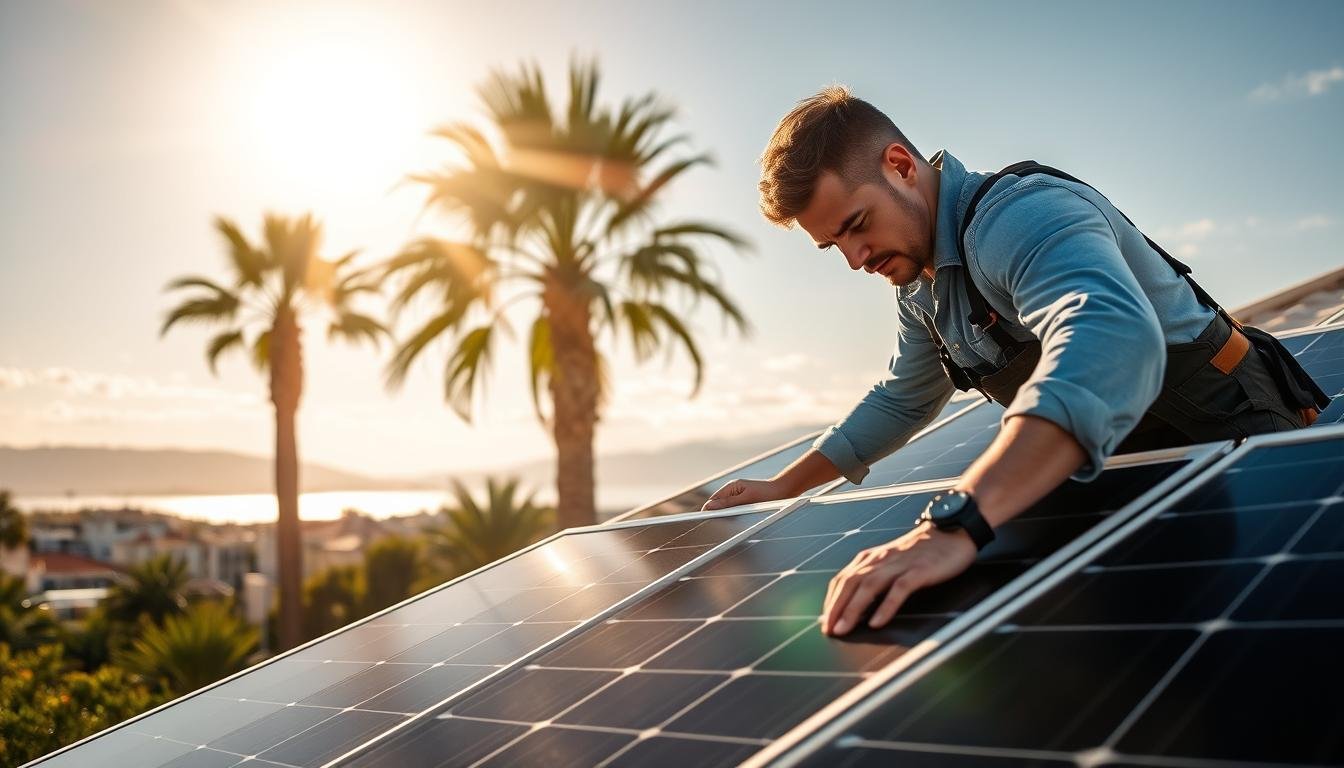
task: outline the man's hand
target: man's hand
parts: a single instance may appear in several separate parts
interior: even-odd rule
[[[964,572],[975,560],[978,549],[965,531],[942,532],[927,522],[921,522],[916,528],[889,543],[862,551],[830,581],[822,617],[822,632],[831,635],[844,635],[856,626],[864,611],[878,599],[883,600],[867,624],[873,628],[884,627],[914,590],[946,581]]]
[[[774,480],[734,479],[716,490],[701,508],[705,512],[730,507],[785,498],[793,495]]]

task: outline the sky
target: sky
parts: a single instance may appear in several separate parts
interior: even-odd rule
[[[705,385],[692,400],[690,366],[682,353],[637,365],[623,345],[612,349],[614,392],[598,428],[599,454],[836,421],[883,372],[895,340],[894,290],[878,277],[849,271],[838,251],[818,252],[803,231],[776,229],[758,214],[758,158],[778,119],[802,98],[837,82],[886,111],[926,157],[944,148],[973,170],[991,171],[1025,158],[1062,168],[1096,187],[1151,236],[1192,266],[1199,281],[1229,308],[1340,266],[1344,165],[1344,3],[826,2],[267,2],[0,0],[0,444],[215,448],[268,456],[274,435],[264,380],[239,356],[224,359],[215,377],[203,359],[208,330],[184,325],[159,338],[163,315],[176,301],[163,286],[183,274],[226,278],[226,250],[210,221],[225,215],[256,240],[264,213],[313,214],[323,223],[328,258],[360,249],[359,264],[380,261],[417,236],[449,234],[441,217],[422,213],[424,190],[400,180],[450,161],[445,142],[428,135],[434,125],[481,118],[476,88],[491,71],[535,61],[546,75],[557,107],[570,57],[592,56],[602,69],[599,100],[608,104],[651,91],[679,109],[675,126],[717,161],[687,174],[668,193],[662,216],[713,220],[748,236],[752,252],[710,251],[725,285],[753,323],[750,337],[735,336],[707,308],[691,317],[705,351]],[[396,393],[385,388],[382,372],[391,350],[327,343],[320,324],[309,323],[304,343],[307,379],[298,425],[303,459],[380,476],[488,469],[553,455],[549,437],[532,413],[521,344],[501,345],[471,425],[453,415],[441,397],[446,345],[432,346]]]

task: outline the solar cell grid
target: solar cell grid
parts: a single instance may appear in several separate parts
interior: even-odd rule
[[[950,422],[913,440],[890,455],[872,464],[861,486],[846,482],[835,487],[830,493],[839,493],[901,483],[909,483],[958,477],[987,448],[997,434],[1004,408],[995,402],[971,401],[971,406]]]
[[[1311,333],[1292,337],[1282,340],[1306,370],[1317,382],[1325,393],[1335,399],[1332,403],[1320,416],[1315,426],[1324,426],[1344,421],[1344,328],[1317,333]]]
[[[1344,764],[1344,655],[1344,606],[1338,595],[1344,575],[1344,428],[1321,435],[1306,433],[1265,436],[1159,514],[1143,516],[1094,549],[1075,571],[1042,584],[1023,605],[1007,608],[966,645],[875,697],[855,723],[845,719],[828,730],[822,746],[801,762],[806,765],[1178,765],[1188,767],[1273,764]]]
[[[359,766],[439,766],[520,764],[544,754],[554,764],[642,765],[668,759],[696,765],[734,764],[784,733],[812,712],[926,638],[1078,534],[1174,472],[1182,461],[1109,469],[1097,484],[1071,484],[1026,516],[1003,527],[1000,538],[962,578],[916,593],[887,629],[859,631],[844,639],[822,637],[816,619],[833,570],[870,545],[891,540],[912,526],[932,491],[814,501],[755,532],[749,539],[536,658],[341,764]],[[465,721],[499,747],[484,756],[474,750],[466,757],[425,747],[446,742],[440,732],[462,729]]]
[[[759,479],[771,477],[808,451],[819,432],[815,432],[799,440],[785,445],[753,461],[718,474],[689,489],[657,503],[617,516],[612,520],[644,519],[698,511],[713,493],[725,483],[736,477]],[[959,397],[948,402],[931,423],[930,428],[980,403],[978,398]],[[809,496],[826,490],[826,486],[820,486],[802,495]],[[875,484],[868,482],[864,487],[870,487]]]
[[[659,524],[591,530],[562,535],[491,567],[256,668],[41,762],[43,766],[255,765],[314,766],[323,764],[513,662],[763,519],[766,514],[758,512]]]

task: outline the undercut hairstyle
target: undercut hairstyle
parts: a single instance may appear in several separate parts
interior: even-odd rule
[[[856,97],[845,86],[833,85],[802,101],[779,122],[761,158],[762,176],[759,184],[762,214],[773,223],[789,229],[811,200],[818,179],[825,170],[835,172],[851,190],[861,184],[881,180],[881,154],[890,143],[901,143],[920,163],[925,160],[889,117],[869,103]]]

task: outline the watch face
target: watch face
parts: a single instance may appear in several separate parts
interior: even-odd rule
[[[929,515],[934,524],[946,523],[955,519],[965,506],[969,499],[967,494],[961,492],[940,494],[930,503]]]

